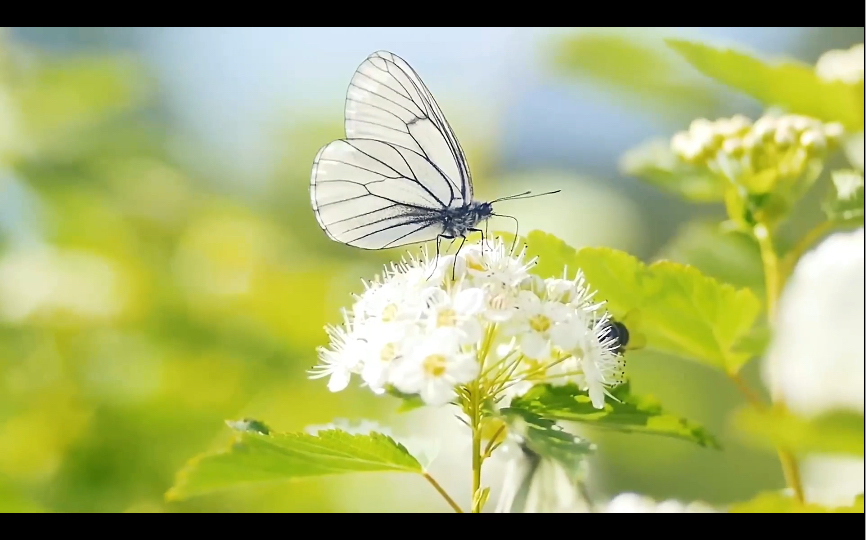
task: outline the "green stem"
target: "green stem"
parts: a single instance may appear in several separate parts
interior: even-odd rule
[[[477,380],[472,387],[470,401],[470,408],[472,439],[472,513],[480,513],[481,509],[477,502],[475,495],[480,490],[481,484],[481,470],[483,458],[481,452],[481,439],[480,402],[479,398],[480,390]]]
[[[448,494],[434,478],[425,472],[421,474],[437,491],[446,501],[452,508],[457,513],[465,513],[454,500]]]
[[[760,249],[765,277],[767,301],[767,312],[768,322],[771,328],[775,325],[779,297],[781,293],[783,276],[780,272],[780,265],[769,227],[765,223],[760,223],[754,227],[754,234]],[[780,460],[787,486],[793,490],[796,500],[801,503],[805,502],[796,459],[788,449],[779,447],[777,451]],[[771,397],[774,404],[784,406],[782,393],[775,376],[770,383]],[[769,357],[768,361],[773,362],[777,360]],[[771,374],[778,371],[771,369]]]
[[[785,256],[782,261],[782,275],[786,277],[790,275],[794,267],[804,253],[825,236],[832,231],[835,225],[830,221],[826,221],[821,223],[809,231]]]

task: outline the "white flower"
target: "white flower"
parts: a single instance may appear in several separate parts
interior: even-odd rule
[[[779,395],[791,411],[805,417],[812,417],[834,409],[848,409],[862,413],[864,409],[864,292],[864,229],[834,234],[802,257],[795,269],[780,299],[776,328],[763,368],[764,382]],[[817,456],[803,461],[803,477],[807,498],[812,502],[830,505],[850,505],[854,495],[864,492],[864,463],[862,458],[841,458]],[[832,476],[838,482],[828,483],[823,476]]]
[[[439,328],[453,329],[459,332],[461,344],[471,344],[479,341],[482,336],[482,324],[476,316],[484,307],[484,292],[478,288],[466,288],[451,296],[439,288],[430,295],[430,304],[426,318],[429,332],[434,332]]]
[[[311,379],[330,377],[328,387],[330,391],[337,392],[346,388],[350,381],[352,373],[357,373],[361,367],[361,363],[366,353],[367,343],[359,337],[357,330],[347,319],[344,327],[327,326],[326,331],[331,339],[331,349],[321,347],[317,349],[321,363],[313,368],[309,372]]]
[[[455,386],[470,382],[479,374],[479,366],[473,354],[461,352],[458,343],[460,336],[454,328],[436,330],[414,348],[396,370],[393,382],[399,391],[409,394],[419,394],[426,403],[434,406],[444,404],[453,399]]]
[[[825,53],[820,57],[816,63],[815,70],[817,75],[821,78],[827,81],[841,81],[850,84],[854,84],[864,79],[864,43],[853,45],[849,50],[832,50]]]
[[[531,291],[519,291],[518,299],[519,316],[510,330],[511,335],[517,335],[523,354],[532,359],[547,359],[551,354],[551,337],[556,326],[567,321],[570,314],[568,307],[560,302],[544,300]]]
[[[383,393],[387,383],[391,382],[391,377],[396,366],[419,337],[419,333],[416,326],[409,324],[402,324],[384,323],[373,320],[364,328],[367,341],[361,374],[363,381],[376,393]]]
[[[720,511],[705,503],[701,502],[684,503],[676,500],[668,500],[657,502],[648,497],[633,493],[623,493],[613,498],[606,506],[604,510],[605,513],[716,513]]]
[[[492,401],[517,397],[537,383],[577,384],[592,394],[595,407],[603,408],[605,389],[621,382],[621,361],[611,355],[617,344],[606,336],[603,326],[593,321],[607,320],[601,304],[592,302],[592,294],[579,270],[571,280],[565,271],[561,279],[543,279],[528,272],[536,260],[525,261],[525,250],[514,256],[500,238],[491,245],[467,245],[458,254],[429,259],[426,253],[392,265],[373,281],[367,282],[339,328],[328,327],[331,347],[319,349],[321,364],[312,370],[312,377],[331,377],[329,386],[334,392],[345,388],[353,374],[359,374],[369,389],[381,394],[391,387],[407,394],[418,394],[426,404],[437,405],[453,400],[457,388],[482,375],[479,386]]]

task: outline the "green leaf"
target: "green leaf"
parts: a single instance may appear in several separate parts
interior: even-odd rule
[[[652,139],[626,152],[620,159],[619,168],[623,174],[639,178],[665,191],[679,195],[688,200],[701,203],[712,203],[724,201],[726,184],[723,179],[704,169],[692,166],[677,158],[670,148],[670,141],[666,139]]]
[[[677,39],[666,39],[667,44],[681,55],[699,71],[717,81],[753,97],[768,106],[782,106],[790,112],[814,117],[824,121],[838,121],[851,130],[858,131],[864,128],[864,82],[854,85],[838,82],[827,82],[820,79],[811,66],[797,62],[788,62],[771,65],[744,53],[731,50],[711,47],[700,43]]]
[[[362,472],[394,472],[423,473],[423,468],[404,446],[385,435],[374,433],[353,435],[338,429],[319,431],[316,436],[305,433],[294,433],[265,435],[254,431],[242,430],[227,451],[203,454],[192,459],[179,473],[175,484],[166,494],[167,500],[179,500],[219,490],[258,483],[295,480],[311,477]]]
[[[833,188],[824,202],[823,208],[829,219],[840,223],[855,224],[864,222],[864,178],[863,173],[853,170],[836,170],[831,173]]]
[[[847,507],[829,508],[815,503],[801,503],[791,497],[779,492],[764,492],[749,501],[735,504],[728,509],[729,513],[864,513],[863,494],[856,497],[853,505]]]
[[[526,238],[528,256],[539,256],[539,262],[532,271],[542,277],[560,277],[564,265],[573,272],[580,267],[590,287],[598,291],[595,298],[607,301],[606,307],[614,317],[620,318],[637,309],[641,314],[641,333],[645,336],[647,346],[657,350],[695,360],[731,372],[737,372],[752,356],[748,353],[736,350],[735,345],[749,333],[761,309],[761,303],[750,289],[738,289],[701,274],[696,268],[668,261],[658,261],[648,266],[629,254],[608,248],[586,248],[576,251],[555,236],[539,231],[531,231]]]
[[[784,447],[794,452],[805,453],[820,453],[864,456],[864,414],[845,410],[831,411],[809,419],[798,416],[790,412],[776,409],[760,411],[750,408],[739,411],[734,417],[734,425],[750,436],[751,440],[767,448]]]
[[[575,477],[580,474],[584,458],[595,451],[595,445],[582,438],[567,432],[552,419],[543,417],[528,408],[512,406],[502,409],[501,413],[505,418],[512,432],[519,435],[528,449],[542,458],[552,459],[562,465],[569,474]]]
[[[681,60],[667,50],[660,39],[649,36],[645,39],[635,37],[635,28],[623,29],[623,35],[597,32],[585,32],[557,40],[553,52],[553,63],[564,73],[589,78],[610,88],[627,98],[633,98],[643,107],[651,100],[654,104],[666,107],[672,112],[693,115],[718,105],[719,98],[704,82],[692,78],[680,68]]]
[[[512,401],[510,410],[533,413],[552,420],[581,422],[602,428],[615,430],[621,432],[651,434],[688,440],[704,447],[721,448],[717,440],[702,427],[692,422],[664,412],[657,400],[650,396],[642,397],[630,395],[630,385],[627,383],[614,388],[611,392],[615,399],[607,399],[603,409],[596,409],[592,404],[588,393],[580,390],[574,385],[555,386],[547,385],[540,385],[531,389],[523,396]]]
[[[738,231],[726,230],[723,225],[715,222],[693,221],[682,226],[672,240],[660,250],[658,257],[693,266],[705,275],[737,287],[745,287],[751,289],[759,298],[764,294],[764,284],[763,269],[759,247],[753,236]]]
[[[269,435],[271,430],[261,421],[249,418],[245,418],[238,421],[233,421],[227,420],[226,423],[229,427],[237,431],[257,433],[264,435]]]
[[[416,394],[406,394],[398,390],[392,386],[386,386],[386,392],[390,395],[399,398],[401,402],[397,410],[398,413],[405,413],[423,407],[425,404],[422,398]]]

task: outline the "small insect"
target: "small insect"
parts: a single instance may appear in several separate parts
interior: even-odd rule
[[[626,348],[629,342],[629,332],[626,326],[621,322],[610,319],[607,323],[608,332],[606,337],[611,338],[611,337],[616,339],[617,343],[616,347],[611,351],[617,355],[622,355]]]
[[[471,174],[461,146],[431,93],[408,63],[390,52],[379,51],[370,55],[357,69],[349,85],[345,107],[345,139],[336,140],[321,148],[314,160],[310,188],[311,204],[319,225],[331,239],[357,248],[377,250],[436,240],[436,252],[438,257],[440,239],[462,239],[458,252],[465,242],[467,233],[482,232],[477,226],[492,216],[502,216],[517,221],[513,216],[493,213],[493,203],[556,193],[556,191],[534,195],[527,192],[486,202],[474,200]]]
[[[639,329],[641,316],[639,310],[633,309],[626,314],[621,321],[610,317],[605,324],[608,330],[604,335],[607,338],[615,338],[617,343],[612,352],[617,355],[622,356],[626,350],[632,350],[644,348],[646,344],[645,335],[636,331]]]

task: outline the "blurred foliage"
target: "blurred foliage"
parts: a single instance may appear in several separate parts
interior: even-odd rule
[[[862,456],[864,452],[864,414],[843,410],[827,412],[813,418],[803,418],[788,411],[774,409],[761,411],[746,409],[739,412],[734,419],[735,425],[750,436],[755,442],[769,447],[780,446],[802,453],[841,454],[845,455]]]
[[[853,86],[839,81],[829,82],[821,80],[812,66],[796,62],[785,62],[774,65],[767,64],[746,54],[728,49],[719,49],[700,43],[674,39],[666,39],[667,44],[681,55],[700,71],[718,81],[755,98],[766,104],[784,107],[789,113],[806,115],[825,121],[838,121],[852,131],[862,131],[864,126],[863,81]]]
[[[858,496],[853,506],[830,509],[817,504],[803,504],[799,503],[791,497],[777,492],[769,492],[761,494],[749,501],[730,506],[729,512],[734,513],[864,513],[864,499],[863,495]]]
[[[673,153],[668,139],[654,139],[625,152],[620,160],[619,168],[623,174],[639,177],[664,190],[681,196],[690,201],[702,203],[715,203],[724,200],[725,186],[717,175],[710,174],[677,159]]]
[[[557,70],[567,76],[576,76],[587,79],[611,89],[618,98],[634,104],[645,110],[654,108],[656,113],[662,112],[680,117],[691,117],[717,108],[722,98],[712,87],[683,69],[685,63],[666,48],[661,37],[655,36],[640,27],[627,29],[587,30],[554,42],[551,47],[551,60]]]

